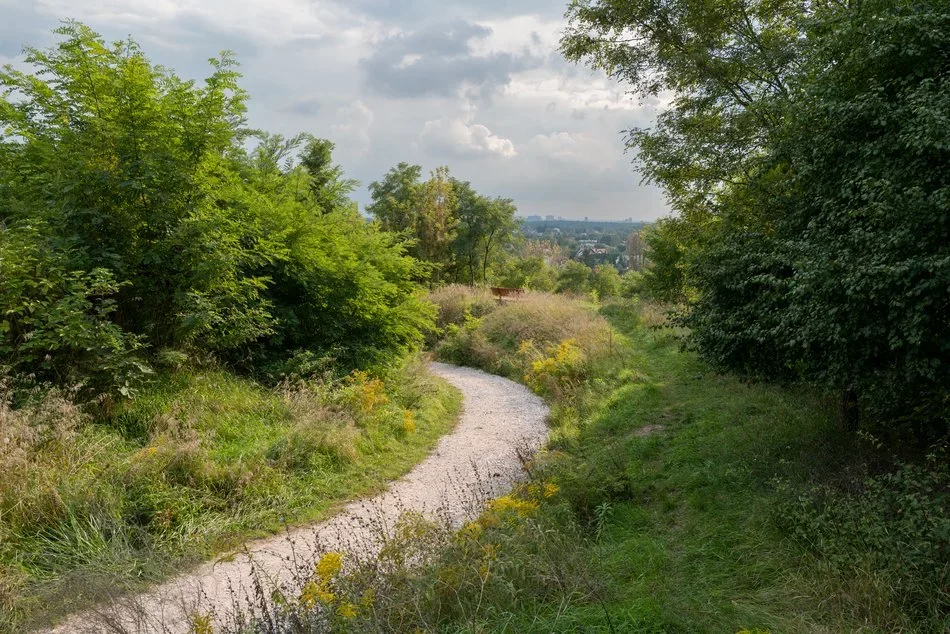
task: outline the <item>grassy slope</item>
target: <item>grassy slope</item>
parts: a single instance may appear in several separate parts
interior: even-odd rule
[[[600,534],[586,555],[606,585],[605,603],[610,622],[617,631],[654,632],[737,632],[747,629],[773,632],[938,631],[945,618],[917,625],[890,601],[889,590],[871,575],[840,573],[787,538],[792,523],[784,514],[798,492],[823,483],[861,484],[861,465],[872,459],[861,439],[840,429],[832,407],[813,393],[779,386],[753,385],[711,372],[694,354],[682,351],[674,332],[646,327],[663,320],[643,308],[608,306],[600,310],[620,334],[613,357],[596,363],[594,373],[577,395],[563,403],[555,396],[553,442],[561,457],[551,473],[591,537]],[[488,627],[516,631],[610,630],[603,605],[581,604],[543,616],[532,607],[490,619]],[[501,337],[495,351],[476,355],[474,361],[502,373],[515,345]],[[637,430],[659,425],[663,430],[642,436]],[[506,372],[517,379],[521,371]]]
[[[691,355],[682,353],[668,335],[627,330],[634,339],[636,380],[617,388],[580,437],[579,449],[597,464],[621,464],[627,488],[609,503],[611,510],[601,545],[610,577],[616,581],[611,608],[616,622],[648,630],[718,632],[757,628],[778,632],[822,630],[817,624],[825,620],[796,560],[797,556],[779,532],[774,511],[779,505],[775,478],[801,477],[828,456],[822,438],[837,437],[831,417],[810,396],[765,386],[750,386],[731,378],[712,375]],[[647,425],[662,425],[664,429],[642,438],[632,432]]]
[[[591,554],[609,581],[608,611],[615,630],[643,632],[791,632],[892,631],[902,619],[875,588],[858,579],[839,579],[788,539],[782,510],[789,499],[788,491],[843,477],[845,471],[861,461],[859,440],[839,428],[832,409],[810,393],[773,386],[746,384],[734,378],[713,374],[692,354],[681,351],[678,341],[667,331],[648,330],[635,324],[636,317],[614,306],[602,311],[631,341],[623,367],[590,401],[596,402],[574,440],[563,443],[569,457],[566,492],[576,506],[600,507],[606,516],[600,540]],[[558,621],[585,628],[608,627],[602,610],[579,607]],[[636,431],[654,424],[664,429],[642,436]]]
[[[26,622],[44,623],[66,611],[86,605],[119,588],[133,588],[179,570],[180,566],[228,549],[248,538],[273,532],[286,525],[317,520],[347,499],[369,494],[410,469],[455,422],[461,403],[459,392],[417,367],[402,371],[385,387],[386,401],[364,411],[361,391],[329,394],[280,393],[222,371],[180,372],[163,376],[109,422],[85,424],[58,449],[43,448],[44,460],[33,463],[31,481],[46,491],[24,493],[26,509],[20,515],[0,513],[0,535],[8,543],[0,551],[0,631],[20,631]],[[413,431],[403,428],[405,409],[415,412]],[[56,509],[44,509],[44,497],[57,497]]]
[[[561,297],[535,294],[474,320],[455,310],[462,327],[449,326],[437,353],[445,359],[475,365],[525,381],[552,401],[551,451],[539,457],[531,470],[532,482],[493,502],[484,515],[455,534],[444,527],[414,525],[385,548],[387,555],[345,574],[299,579],[334,589],[330,599],[282,603],[273,609],[274,621],[258,621],[258,634],[286,634],[307,629],[353,632],[733,632],[755,634],[798,632],[950,632],[945,557],[948,527],[946,478],[932,478],[918,468],[875,489],[866,475],[887,467],[886,451],[839,427],[833,408],[814,393],[780,386],[752,385],[711,372],[695,355],[682,351],[675,332],[648,327],[663,322],[663,314],[647,304],[599,307],[615,331],[588,306]],[[459,303],[465,291],[450,288],[437,298]],[[832,506],[812,506],[816,484]],[[337,606],[360,606],[343,617]]]

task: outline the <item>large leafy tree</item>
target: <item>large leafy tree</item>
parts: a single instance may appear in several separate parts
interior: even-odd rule
[[[515,217],[516,207],[511,199],[501,198],[492,199],[478,194],[469,183],[452,179],[458,205],[457,213],[458,219],[457,234],[453,246],[455,258],[454,267],[456,281],[463,281],[473,285],[479,280],[483,284],[487,282],[489,268],[495,256],[506,246],[511,243],[519,225]]]
[[[666,265],[654,263],[654,271],[671,280],[679,269],[690,303],[686,319],[699,350],[720,366],[762,378],[804,380],[841,393],[845,416],[853,421],[857,403],[881,420],[913,420],[917,425],[946,432],[946,385],[950,383],[948,237],[948,67],[950,10],[937,0],[871,0],[857,3],[685,2],[576,2],[570,10],[574,26],[563,42],[568,56],[588,60],[627,82],[643,97],[670,91],[674,98],[655,127],[631,133],[646,175],[664,186],[679,217],[658,227],[654,247],[678,246]]]
[[[511,199],[486,197],[476,192],[469,182],[451,177],[447,167],[441,167],[432,172],[428,180],[422,182],[420,166],[398,163],[379,181],[369,185],[373,201],[366,207],[383,228],[403,233],[410,252],[430,265],[429,278],[432,284],[448,281],[474,283],[487,281],[489,267],[504,247],[511,243],[519,225],[515,217],[516,207]]]

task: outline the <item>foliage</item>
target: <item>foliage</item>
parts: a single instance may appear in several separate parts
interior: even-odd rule
[[[385,229],[399,231],[405,236],[411,253],[430,265],[430,283],[435,284],[447,281],[471,284],[487,282],[491,265],[505,247],[513,241],[518,224],[515,218],[516,207],[511,199],[503,198],[490,199],[477,193],[469,183],[450,176],[447,166],[436,169],[427,181],[420,181],[421,167],[400,162],[378,182],[371,183],[370,192],[373,200],[366,208]]]
[[[591,269],[586,264],[575,261],[568,261],[564,266],[559,269],[557,277],[557,283],[555,289],[557,293],[564,293],[578,295],[584,294],[588,292],[590,288]]]
[[[790,520],[792,537],[811,551],[823,567],[844,579],[871,579],[873,585],[884,589],[885,600],[892,603],[894,608],[920,621],[937,620],[950,604],[947,588],[950,581],[950,479],[946,468],[947,456],[945,450],[931,455],[923,465],[899,464],[894,470],[867,479],[858,493],[848,494],[828,485],[819,485],[790,497],[783,511]]]
[[[0,288],[0,375],[33,373],[37,378],[71,386],[84,383],[96,390],[117,390],[129,395],[133,385],[149,369],[136,359],[135,353],[141,346],[138,338],[124,331],[109,319],[116,309],[114,298],[120,287],[108,269],[97,268],[87,272],[68,269],[69,257],[44,247],[43,232],[23,224],[9,228],[0,228],[0,277],[4,282]]]
[[[492,281],[500,286],[508,288],[515,288],[545,292],[550,292],[554,290],[557,280],[557,270],[546,262],[544,256],[536,255],[534,256],[516,256],[505,259],[495,271]]]
[[[950,309],[950,262],[947,258],[948,155],[946,113],[950,98],[946,78],[949,13],[944,2],[921,0],[801,4],[792,2],[624,3],[607,0],[571,4],[572,26],[562,43],[569,58],[587,60],[625,81],[643,98],[672,90],[675,99],[651,130],[635,130],[629,138],[649,179],[662,184],[680,217],[662,223],[646,237],[653,265],[644,274],[645,293],[658,299],[689,303],[683,324],[692,329],[692,344],[719,367],[755,378],[804,381],[841,396],[843,414],[853,423],[856,403],[878,423],[901,424],[920,439],[944,436],[950,423],[944,386],[950,381],[950,339],[944,314]]]
[[[609,265],[598,265],[592,270],[590,282],[591,290],[599,300],[605,300],[613,298],[619,295],[621,286],[621,278],[616,268]]]
[[[321,353],[346,349],[339,360],[351,366],[376,364],[416,348],[431,325],[432,311],[420,300],[414,283],[421,269],[394,237],[363,222],[347,196],[354,186],[331,161],[332,143],[303,134],[291,139],[247,130],[243,118],[247,96],[239,85],[235,61],[227,54],[211,61],[212,73],[203,83],[182,80],[170,70],[152,65],[132,39],[108,46],[86,26],[70,21],[56,31],[63,40],[50,50],[27,49],[31,73],[7,67],[0,75],[0,265],[5,283],[0,295],[0,364],[12,371],[58,382],[88,382],[97,390],[127,390],[145,369],[146,349],[184,349],[246,364],[258,363],[300,348]],[[249,150],[247,141],[254,136],[258,145]]]

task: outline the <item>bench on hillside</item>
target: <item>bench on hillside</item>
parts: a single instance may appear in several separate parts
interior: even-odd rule
[[[524,294],[524,290],[519,288],[490,287],[490,291],[493,297],[497,299],[500,303],[506,300],[516,300],[521,298]]]

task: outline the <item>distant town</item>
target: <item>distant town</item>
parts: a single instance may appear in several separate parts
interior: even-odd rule
[[[592,267],[609,263],[622,273],[631,268],[638,269],[642,265],[643,249],[639,233],[648,223],[630,218],[623,220],[591,220],[586,217],[582,220],[571,219],[550,215],[545,216],[534,215],[523,218],[522,232],[528,240],[549,244],[555,247],[554,252],[564,258],[583,262]]]

